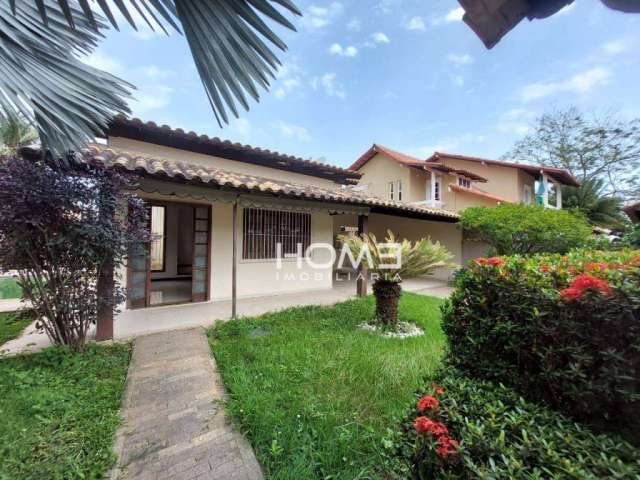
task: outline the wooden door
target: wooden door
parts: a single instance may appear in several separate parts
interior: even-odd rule
[[[193,257],[192,272],[192,302],[198,302],[208,300],[209,290],[209,272],[211,233],[211,208],[207,206],[194,206],[194,213]]]

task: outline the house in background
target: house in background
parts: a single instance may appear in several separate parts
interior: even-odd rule
[[[626,205],[624,208],[625,213],[626,213],[632,222],[632,223],[636,224],[640,223],[640,201]]]
[[[454,212],[430,206],[380,198],[354,188],[362,174],[342,168],[158,125],[119,117],[112,122],[103,141],[89,146],[75,157],[78,162],[94,162],[106,167],[131,172],[138,176],[137,194],[149,205],[152,242],[145,248],[130,252],[126,267],[117,274],[126,288],[127,296],[123,314],[158,306],[231,301],[233,317],[237,298],[255,298],[335,289],[335,266],[330,248],[307,249],[314,244],[333,245],[337,233],[347,231],[372,232],[382,239],[389,228],[414,241],[427,235],[444,244],[453,254],[455,263],[461,263],[461,233],[455,225],[460,217]],[[98,339],[113,336],[113,317],[98,320]],[[362,278],[353,282],[353,293],[365,294],[368,286]],[[444,269],[437,275],[446,279],[451,275],[451,269]],[[154,322],[155,315],[143,315],[141,321]]]
[[[549,167],[499,161],[447,153],[437,152],[427,159],[419,159],[375,143],[349,169],[362,175],[358,182],[360,190],[382,198],[414,205],[421,205],[448,210],[457,213],[471,206],[494,206],[501,203],[538,203],[550,208],[562,208],[561,185],[580,185],[566,170]]]

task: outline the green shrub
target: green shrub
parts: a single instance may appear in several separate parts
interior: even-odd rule
[[[603,434],[596,434],[548,408],[528,402],[507,387],[466,377],[455,370],[451,369],[435,378],[444,391],[439,395],[435,394],[433,386],[426,389],[426,394],[436,396],[439,404],[437,408],[420,412],[415,405],[406,417],[400,433],[388,441],[397,445],[400,458],[413,469],[414,477],[421,480],[432,479],[489,479],[493,480],[522,479],[637,479],[640,475],[640,452],[629,444]],[[424,422],[416,419],[421,416],[435,419],[448,429],[447,437],[459,443],[448,450],[436,451],[438,445],[437,436],[442,436],[441,427],[423,428]]]
[[[495,207],[474,207],[466,209],[461,215],[460,224],[467,238],[488,243],[498,255],[547,253],[565,253],[574,248],[581,247],[591,234],[591,228],[582,216],[574,212],[546,208],[536,205],[512,204],[502,204]]]
[[[473,376],[504,383],[514,387],[530,400],[546,402],[574,419],[587,422],[598,429],[619,432],[635,442],[640,441],[640,284],[640,251],[590,252],[578,251],[567,256],[544,255],[527,258],[517,256],[501,258],[479,259],[457,276],[455,291],[443,307],[443,327],[448,337],[449,349],[448,362]]]

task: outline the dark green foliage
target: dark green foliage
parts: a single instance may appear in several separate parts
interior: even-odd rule
[[[18,337],[23,330],[36,319],[31,310],[18,313],[14,312],[6,312],[0,313],[0,351],[2,350],[1,346],[8,341]]]
[[[10,278],[4,277],[6,278],[0,278],[0,299],[8,299],[21,298],[22,290],[18,283],[16,279]]]
[[[145,227],[146,215],[142,201],[129,192],[135,185],[135,177],[92,165],[64,167],[47,159],[32,159],[12,157],[0,162],[0,268],[4,270],[17,269],[23,293],[42,320],[39,325],[56,344],[66,345],[76,350],[82,350],[88,328],[96,321],[98,308],[113,308],[122,297],[121,289],[116,288],[113,295],[98,295],[97,282],[111,257],[116,268],[122,264],[129,248],[147,240],[148,235]],[[117,214],[127,205],[126,221]]]
[[[439,299],[404,293],[399,304],[399,320],[419,324],[426,331],[426,335],[403,340],[388,338],[360,329],[359,325],[371,320],[374,310],[374,297],[348,301],[332,307],[295,308],[255,318],[247,318],[220,324],[209,333],[210,343],[230,397],[227,410],[246,432],[269,479],[288,480],[399,478],[392,475],[394,460],[383,455],[385,433],[404,413],[407,399],[422,383],[422,378],[439,368],[444,339],[440,326]]]
[[[640,224],[635,224],[630,231],[626,234],[624,236],[621,243],[626,246],[633,248],[640,248]]]
[[[570,209],[575,209],[582,213],[592,225],[614,228],[621,228],[625,222],[625,216],[622,210],[623,200],[615,196],[607,195],[604,189],[604,181],[601,179],[584,180],[579,187],[567,186],[563,187],[563,208]]]
[[[26,480],[101,479],[116,459],[112,449],[115,431],[120,421],[119,412],[130,355],[130,346],[121,344],[107,347],[91,345],[81,354],[74,354],[63,348],[54,348],[35,354],[0,360],[0,448],[0,478]]]
[[[398,452],[406,464],[414,467],[415,476],[420,480],[443,479],[537,480],[548,479],[559,480],[640,479],[640,451],[624,441],[601,434],[597,434],[546,407],[526,401],[509,388],[486,381],[473,380],[450,368],[436,376],[436,382],[444,388],[444,392],[439,398],[439,416],[448,429],[451,437],[460,441],[460,457],[444,466],[429,446],[428,439],[416,433],[413,423],[418,414],[414,405],[406,418],[401,432],[394,435],[391,441],[400,442]],[[431,394],[433,388],[426,388],[424,392]]]
[[[449,338],[449,362],[472,376],[501,382],[514,387],[530,400],[543,401],[577,420],[586,422],[598,429],[620,432],[635,442],[640,441],[640,331],[640,252],[622,251],[618,252],[576,252],[564,257],[557,255],[537,256],[529,258],[512,257],[477,260],[471,267],[460,272],[456,280],[456,290],[444,307],[443,328]],[[593,285],[589,288],[577,288],[581,285]]]
[[[512,204],[502,204],[495,207],[472,207],[465,210],[461,216],[460,224],[467,238],[483,241],[489,244],[497,255],[547,253],[564,253],[583,244],[591,233],[591,229],[581,216],[567,211],[551,209],[536,205]]]

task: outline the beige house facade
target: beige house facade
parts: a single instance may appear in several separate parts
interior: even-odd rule
[[[447,153],[436,152],[427,159],[420,159],[374,143],[349,169],[362,175],[357,185],[360,191],[390,200],[439,208],[458,213],[472,206],[493,206],[503,203],[540,203],[550,208],[562,208],[561,185],[578,185],[577,181],[565,170],[548,167],[513,163]]]
[[[233,143],[139,120],[118,117],[112,123],[104,140],[91,145],[76,155],[77,161],[96,163],[136,175],[136,194],[144,200],[149,212],[150,244],[129,252],[126,265],[113,274],[126,288],[126,302],[121,307],[127,311],[168,305],[232,301],[234,315],[236,299],[330,290],[340,278],[334,248],[338,234],[348,231],[371,232],[382,238],[389,229],[406,238],[415,239],[430,236],[450,249],[459,264],[461,260],[461,235],[456,226],[459,216],[454,212],[424,205],[386,199],[358,190],[361,173],[276,152]],[[361,265],[355,272],[354,293],[365,294],[368,278]],[[99,321],[98,338],[109,338],[109,320]],[[451,269],[441,269],[436,276],[445,279],[451,275]]]

